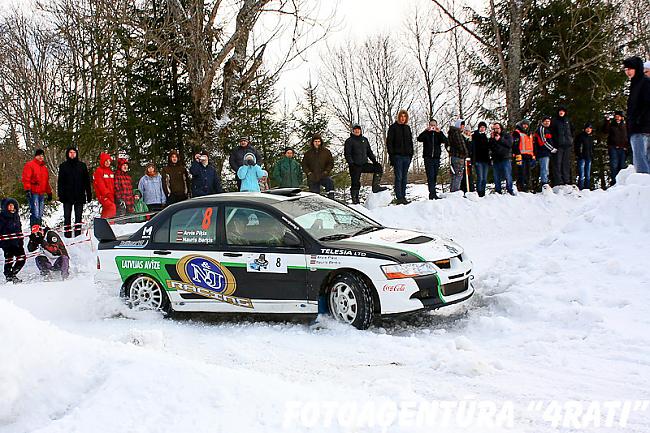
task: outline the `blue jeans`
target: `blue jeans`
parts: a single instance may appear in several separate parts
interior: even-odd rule
[[[580,159],[578,161],[578,173],[579,171],[578,188],[581,189],[590,189],[590,178],[591,166],[592,160]]]
[[[611,180],[610,182],[613,186],[616,182],[616,177],[620,170],[624,169],[626,164],[626,149],[620,148],[611,147],[608,149],[609,159],[610,174]]]
[[[412,156],[393,155],[394,169],[394,183],[395,195],[397,199],[404,199],[406,194],[406,188],[408,177],[408,172],[411,162]]]
[[[650,134],[637,134],[639,133],[630,135],[630,143],[633,153],[633,163],[637,173],[650,173]]]
[[[502,192],[502,186],[501,184],[504,179],[506,182],[506,188],[508,193],[514,194],[513,187],[512,173],[512,169],[511,160],[508,159],[506,160],[494,162],[493,167],[494,176],[495,184],[495,190],[498,194]]]
[[[540,167],[540,180],[542,185],[546,185],[549,184],[549,171],[550,157],[546,156],[547,157],[542,157],[538,158],[538,162]]]
[[[41,225],[44,208],[45,194],[34,194],[32,193],[30,197],[29,203],[30,209],[30,226],[37,225],[35,224]]]
[[[489,164],[485,162],[475,162],[475,168],[477,179],[477,191],[479,196],[482,197],[485,195],[487,180],[488,170]]]
[[[430,195],[436,195],[436,188],[438,172],[439,172],[440,160],[439,158],[424,157],[424,163],[427,179],[428,186],[428,190]]]

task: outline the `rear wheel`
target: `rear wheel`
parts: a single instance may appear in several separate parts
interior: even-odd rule
[[[329,309],[332,316],[337,320],[351,325],[359,329],[367,329],[373,321],[373,304],[370,289],[366,283],[359,277],[352,273],[344,273],[336,276],[331,283],[329,287]]]
[[[129,283],[126,295],[128,303],[131,308],[147,310],[165,311],[169,311],[169,301],[165,292],[162,288],[158,281],[151,277],[146,275],[140,275],[135,278]]]

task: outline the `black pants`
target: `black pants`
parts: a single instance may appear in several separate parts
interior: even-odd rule
[[[528,192],[531,187],[531,177],[532,163],[533,161],[531,155],[522,155],[521,165],[518,165],[518,173],[517,186],[518,190],[524,192]]]
[[[570,160],[572,148],[557,148],[557,153],[551,155],[553,186],[561,185],[568,185],[572,184],[570,170]]]
[[[68,238],[72,237],[73,232],[73,228],[71,224],[72,211],[74,207],[75,222],[74,231],[74,237],[78,237],[81,233],[82,219],[83,207],[83,203],[63,203],[64,215],[64,236]]]
[[[147,206],[150,212],[157,212],[162,210],[165,206],[165,204],[147,204]]]
[[[183,201],[187,199],[187,196],[183,194],[170,194],[167,199],[167,201],[166,205],[168,206],[175,203]]]
[[[375,164],[371,163],[366,163],[362,165],[350,164],[349,169],[351,180],[351,190],[360,190],[361,186],[360,179],[362,173],[372,173],[375,175],[381,175],[383,171],[381,165],[378,163]]]
[[[25,252],[23,246],[9,246],[7,247],[3,247],[4,257],[5,262],[4,267],[4,274],[6,278],[10,278],[14,276],[21,270],[25,263]]]

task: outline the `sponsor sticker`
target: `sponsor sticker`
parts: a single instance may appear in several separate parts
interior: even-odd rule
[[[262,253],[260,254],[252,254],[247,257],[247,272],[260,273],[288,273],[286,259],[279,255]]]
[[[148,270],[161,270],[160,262],[156,260],[148,259],[122,259],[120,263],[121,269]]]
[[[385,292],[404,292],[406,289],[406,285],[402,283],[392,285],[388,284],[384,285],[382,290]]]
[[[122,241],[114,248],[127,248],[140,249],[145,248],[148,244],[148,240],[144,240],[130,241]]]
[[[343,249],[321,248],[321,254],[326,255],[339,255],[346,256],[363,257],[367,256],[367,252],[358,251]]]

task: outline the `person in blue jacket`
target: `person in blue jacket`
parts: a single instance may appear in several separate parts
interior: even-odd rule
[[[154,164],[149,162],[146,167],[145,173],[140,180],[138,184],[138,188],[142,194],[142,198],[147,205],[150,211],[159,211],[163,209],[166,203],[166,196],[163,189],[162,182],[162,177],[158,172]]]
[[[257,164],[256,156],[251,152],[244,154],[243,163],[244,163],[237,171],[237,177],[241,182],[240,192],[260,192],[259,180],[269,174]]]
[[[19,283],[23,281],[17,277],[18,272],[21,270],[25,263],[25,254],[23,242],[22,230],[18,204],[16,200],[12,198],[6,198],[1,201],[0,220],[0,246],[4,253],[4,272],[7,282]]]
[[[223,191],[221,181],[221,179],[214,166],[209,163],[209,156],[207,151],[202,151],[194,156],[195,158],[190,168],[190,173],[192,176],[192,196],[197,197],[224,192]]]

